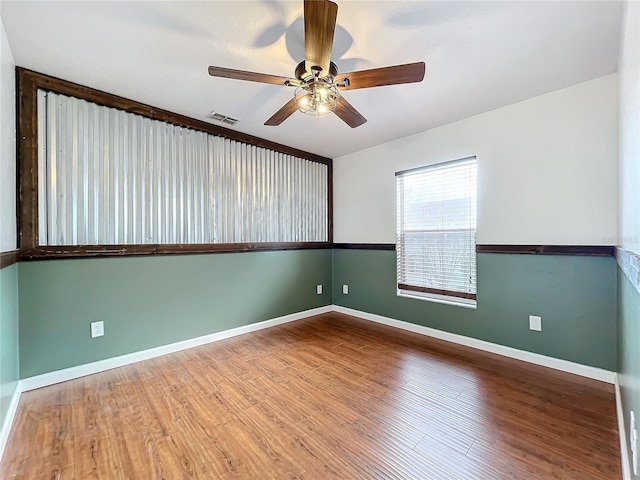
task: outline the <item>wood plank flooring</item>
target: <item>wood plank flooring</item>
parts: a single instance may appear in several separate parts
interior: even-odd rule
[[[621,478],[613,386],[332,313],[314,317],[29,392],[24,393],[0,469],[1,479],[224,479],[366,479],[485,480],[516,479],[605,480]]]

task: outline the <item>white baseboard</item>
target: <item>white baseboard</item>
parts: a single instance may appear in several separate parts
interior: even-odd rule
[[[333,311],[357,317],[378,323],[394,327],[458,344],[512,358],[570,373],[614,384],[615,380],[615,372],[576,363],[522,350],[435,329],[395,319],[340,306],[334,305]]]
[[[332,311],[333,306],[329,305],[291,314],[276,318],[203,336],[124,355],[35,376],[21,380],[22,391],[27,391],[108,370],[164,355],[248,333]]]
[[[0,430],[0,461],[1,461],[9,436],[12,425],[16,415],[20,397],[22,393],[22,385],[20,381],[18,381],[11,399],[8,410],[5,417]]]
[[[628,446],[626,432],[627,425],[625,421],[624,411],[623,411],[621,394],[618,376],[616,373],[614,383],[615,387],[616,407],[620,446],[622,471],[623,473],[623,480],[631,480],[631,471],[629,463],[629,459]]]
[[[137,352],[31,377],[21,380],[22,391],[27,391],[92,374],[194,347],[248,333],[312,316],[334,311],[439,339],[520,360],[579,375],[613,384],[615,380],[615,372],[575,363],[480,340],[374,314],[335,305],[329,305],[292,314],[220,332]]]
[[[292,314],[212,334],[170,344],[146,350],[40,375],[24,379],[18,382],[0,433],[0,461],[16,414],[20,397],[23,392],[123,366],[194,347],[317,315],[333,311],[358,317],[367,320],[443,340],[570,373],[610,383],[615,384],[618,420],[620,436],[624,480],[630,480],[624,419],[616,373],[605,370],[516,349],[395,319],[336,305],[329,305]]]

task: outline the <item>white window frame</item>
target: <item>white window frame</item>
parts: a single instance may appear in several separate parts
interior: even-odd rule
[[[402,171],[396,172],[397,184],[397,242],[396,246],[397,258],[397,292],[398,296],[469,308],[477,308],[477,273],[476,232],[477,174],[477,160],[475,156],[463,158]],[[406,233],[413,231],[405,227],[406,216],[405,181],[410,175],[427,175],[431,172],[441,172],[445,169],[452,167],[471,167],[467,170],[466,175],[473,174],[475,182],[470,193],[475,194],[471,205],[474,211],[467,216],[470,223],[463,231],[472,232],[472,246],[469,246],[469,252],[474,258],[467,266],[469,277],[469,287],[464,292],[462,288],[451,290],[436,288],[425,280],[421,285],[409,285],[405,283],[407,276],[403,269],[407,268]],[[428,230],[434,232],[447,232],[447,228],[440,230]],[[442,275],[442,271],[434,272],[438,275]],[[457,277],[453,275],[450,279]],[[471,240],[467,236],[467,241]]]

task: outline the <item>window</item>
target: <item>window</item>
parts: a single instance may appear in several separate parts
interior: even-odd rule
[[[19,68],[19,109],[21,178],[20,244],[22,257],[121,255],[126,254],[187,253],[329,247],[331,240],[331,160],[134,102]]]
[[[397,183],[397,285],[399,294],[449,302],[474,305],[476,297],[476,157],[463,159],[396,173]]]

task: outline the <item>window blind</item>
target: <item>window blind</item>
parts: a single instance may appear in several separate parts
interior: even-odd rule
[[[476,299],[476,157],[463,159],[396,173],[397,183],[397,287],[402,290],[470,299]]]

